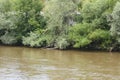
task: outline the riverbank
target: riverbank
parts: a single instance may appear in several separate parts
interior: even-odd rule
[[[85,51],[96,52],[94,51],[103,52],[111,52],[109,53],[114,52],[120,52],[120,50],[112,50],[112,51],[100,49],[88,48],[90,49],[86,48],[75,48],[61,49],[54,48],[46,47],[33,47],[21,45],[9,45],[1,44],[0,46],[5,47],[21,47],[25,48],[23,47],[28,48],[41,49],[54,50],[66,51],[70,50],[81,51]]]

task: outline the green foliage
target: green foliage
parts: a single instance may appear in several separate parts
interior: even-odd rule
[[[111,15],[111,35],[116,38],[117,41],[120,45],[120,7],[119,9],[120,5],[120,2],[117,2],[115,6]]]
[[[102,29],[97,29],[91,33],[89,37],[91,40],[96,40],[109,39],[110,38],[110,34],[109,31],[101,30]]]
[[[96,46],[99,47],[101,49],[109,49],[110,46],[112,42],[112,39],[109,31],[100,29],[96,29],[95,31],[90,34],[89,35],[89,39],[92,40],[92,41],[95,45],[94,46],[98,45]]]
[[[112,46],[113,48],[114,46],[118,49],[119,49],[120,41],[120,11],[119,6],[120,8],[120,4],[119,0],[45,0],[47,1],[41,0],[0,0],[0,41],[4,44],[9,44],[9,45],[21,43],[28,46],[33,47],[53,47],[59,49],[66,49],[70,47],[79,48],[87,48],[104,49],[108,49]]]
[[[44,9],[44,14],[46,15],[44,15],[48,20],[47,19],[47,24],[48,34],[50,34],[51,38],[54,38],[47,43],[49,43],[55,46],[55,45],[63,43],[62,44],[64,43],[62,42],[56,44],[57,38],[59,41],[59,37],[65,35],[67,35],[68,31],[68,27],[73,23],[70,24],[69,20],[72,20],[72,17],[74,12],[77,8],[77,5],[72,1],[74,0],[63,0],[65,1],[61,0],[49,0],[51,1],[47,1]],[[65,41],[64,38],[63,41]]]
[[[98,1],[90,2],[89,1],[84,4],[82,10],[82,14],[84,21],[89,22],[93,21],[93,19],[100,18],[103,12],[108,8],[107,1],[108,0],[96,0]]]
[[[8,29],[13,29],[17,28],[16,24],[18,21],[18,17],[19,17],[17,13],[18,12],[8,12],[6,13],[1,13],[0,16],[0,30],[3,29],[10,30]]]
[[[10,1],[11,0],[0,0],[0,12],[5,13],[5,12],[9,12],[11,10],[12,4]]]
[[[69,33],[69,38],[72,42],[73,40],[74,45],[73,43],[74,47],[79,48],[80,47],[84,47],[91,43],[91,41],[92,40],[88,39],[88,33],[90,33],[92,29],[91,27],[92,25],[88,23],[83,23],[85,24],[77,24],[74,26],[70,28]],[[90,30],[90,28],[91,28],[91,29]]]
[[[7,32],[2,36],[1,35],[0,39],[2,42],[2,43],[11,45],[17,43],[17,38],[14,33]]]
[[[42,34],[37,32],[30,32],[28,37],[24,37],[23,35],[23,44],[26,45],[33,47],[40,47],[45,46],[46,42],[45,44],[46,39],[43,35],[42,37]]]
[[[55,49],[56,48],[61,49],[67,49],[70,44],[69,43],[66,37],[60,36],[62,37],[59,37],[56,41]]]
[[[0,4],[0,41],[5,44],[15,44],[17,41],[16,37],[13,31],[13,30],[17,28],[16,24],[18,20],[18,17],[17,12],[11,11],[11,4],[10,0],[3,0],[5,1],[1,1]]]
[[[111,45],[112,41],[109,30],[110,28],[110,27],[107,21],[107,17],[110,13],[108,9],[112,6],[107,5],[109,4],[109,0],[96,0],[98,1],[94,0],[90,1],[90,0],[89,1],[85,0],[87,1],[83,2],[85,4],[81,4],[80,9],[81,7],[81,13],[83,21],[76,25],[74,25],[74,26],[70,28],[69,35],[69,37],[73,45],[73,47],[79,48],[82,47],[82,48],[89,47],[100,49],[106,49]]]
[[[40,0],[20,0],[20,2],[19,0],[17,4],[19,5],[16,7],[16,10],[20,12],[19,16],[20,15],[19,23],[20,22],[22,22],[17,24],[18,28],[17,31],[19,35],[20,38],[23,39],[23,41],[22,39],[24,45],[29,45],[33,47],[37,46],[36,47],[40,46],[39,41],[43,42],[39,39],[37,39],[38,37],[39,35],[40,37],[39,33],[36,33],[36,29],[37,30],[43,29],[45,25],[45,21],[43,17],[40,13],[40,10],[41,12],[43,6]],[[36,38],[36,42],[35,40]],[[32,32],[34,33],[31,33]],[[30,43],[27,43],[28,42]]]
[[[42,9],[42,4],[40,0],[19,0],[18,2],[17,0],[17,5],[19,6],[16,6],[16,10],[20,12],[19,15],[20,15],[19,22],[21,22],[16,25],[19,27],[17,31],[20,33],[19,36],[20,34],[22,39],[22,36],[27,36],[27,33],[31,32],[32,31],[33,31],[38,28],[39,30],[39,28],[43,28],[45,24],[44,19],[43,21],[43,16],[41,16],[40,12]]]
[[[44,28],[45,24],[45,19],[44,21],[43,16],[41,16],[40,12],[42,9],[42,4],[40,0],[34,0],[36,1],[30,0],[22,0],[18,1],[16,0],[12,1],[15,3],[13,3],[9,0],[4,0],[6,1],[1,1],[0,4],[1,8],[0,6],[0,28],[1,34],[0,32],[1,37],[1,41],[5,44],[13,44],[12,40],[13,41],[15,41],[14,43],[15,43],[19,41],[20,41],[21,44],[22,42],[22,38],[23,36],[27,36],[29,32],[34,31],[34,30]],[[14,6],[16,8],[13,8],[13,4]],[[6,40],[8,41],[3,41]],[[13,40],[12,39],[13,37]]]
[[[17,28],[16,23],[17,25],[19,16],[17,12],[16,13],[14,12],[8,12],[4,13],[1,13],[0,16],[0,33],[1,31],[0,40],[3,42],[1,43],[8,44],[13,44],[17,43],[17,33],[16,35],[15,31]]]

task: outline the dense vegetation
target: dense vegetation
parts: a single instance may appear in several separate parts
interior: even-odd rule
[[[46,47],[62,49],[74,48],[89,49],[110,50],[119,50],[120,48],[120,4],[119,0],[0,0],[0,42],[1,44],[14,45],[26,45],[32,47]]]

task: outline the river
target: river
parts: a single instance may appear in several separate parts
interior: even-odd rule
[[[94,52],[72,50],[68,50],[64,51],[47,49],[32,48],[18,47],[10,47],[0,46],[0,80],[120,80],[120,53],[118,52],[114,53],[104,52],[100,52],[92,51]]]

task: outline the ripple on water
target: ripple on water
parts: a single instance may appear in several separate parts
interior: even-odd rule
[[[120,55],[118,54],[114,54],[112,55],[104,53],[92,53],[88,52],[72,51],[66,51],[48,50],[44,50],[28,48],[18,48],[4,47],[0,47],[0,80],[120,80],[120,62],[119,64],[120,59]],[[8,52],[9,50],[9,54]]]

